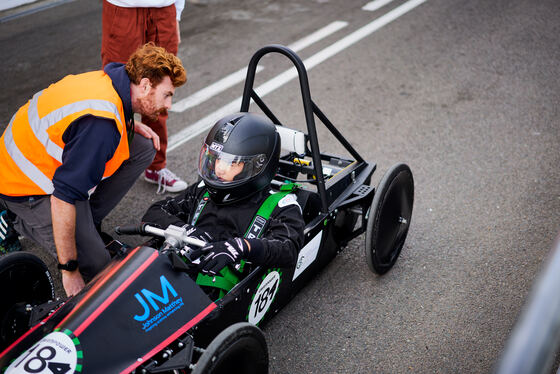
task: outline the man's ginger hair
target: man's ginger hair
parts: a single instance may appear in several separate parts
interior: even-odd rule
[[[125,68],[132,83],[139,84],[142,78],[148,78],[153,85],[158,85],[163,80],[165,76],[169,76],[174,87],[182,86],[187,81],[186,71],[182,64],[181,60],[161,47],[157,47],[153,42],[149,42],[138,48],[129,58]]]

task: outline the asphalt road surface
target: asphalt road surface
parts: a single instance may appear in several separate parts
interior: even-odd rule
[[[187,4],[181,24],[182,43],[178,52],[187,67],[189,82],[175,93],[179,102],[246,66],[254,51],[270,42],[290,45],[337,21],[338,29],[298,51],[303,60],[328,55],[309,71],[312,98],[366,160],[379,164],[372,183],[376,184],[391,165],[402,160],[410,165],[415,177],[415,204],[410,233],[398,263],[382,278],[369,272],[364,255],[364,236],[357,238],[264,329],[269,346],[271,373],[484,373],[492,371],[528,293],[560,229],[560,42],[560,3],[556,0],[428,0],[424,2],[391,1],[377,10],[362,10],[367,1],[290,0],[208,0],[204,6]],[[66,75],[100,68],[101,1],[70,1],[13,19],[15,12],[0,12],[0,86],[0,123],[3,130],[18,107],[39,90]],[[168,153],[169,168],[193,183],[196,178],[196,162],[204,130],[242,94],[242,83],[233,83],[208,99],[169,116],[169,132],[176,147]],[[149,205],[160,198],[153,187],[140,179],[116,210],[103,222],[106,231],[119,224],[136,222]],[[267,94],[265,100],[284,124],[301,129],[304,123],[298,83],[291,79]],[[266,83],[290,67],[285,57],[264,57],[256,85]],[[321,150],[339,154],[342,148],[321,132]]]

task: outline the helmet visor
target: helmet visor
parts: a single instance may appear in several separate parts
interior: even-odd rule
[[[248,156],[242,156],[226,153],[221,150],[221,145],[212,143],[212,147],[205,143],[200,152],[198,168],[200,175],[205,182],[209,182],[215,185],[218,184],[229,185],[240,184],[259,174],[263,169],[267,161],[266,154],[260,154]]]

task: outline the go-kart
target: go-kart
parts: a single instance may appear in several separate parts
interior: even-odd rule
[[[411,221],[413,201],[413,176],[406,164],[396,164],[383,176],[377,188],[369,186],[376,165],[365,161],[327,118],[311,99],[306,70],[300,58],[287,47],[271,45],[258,50],[250,60],[241,107],[242,112],[248,112],[251,99],[276,125],[281,137],[283,151],[278,172],[272,183],[272,190],[281,191],[288,185],[301,207],[305,223],[305,245],[299,252],[297,263],[292,268],[266,268],[245,262],[224,269],[215,277],[199,274],[186,248],[202,244],[195,239],[188,237],[184,229],[173,226],[164,229],[144,224],[117,228],[117,233],[153,236],[146,244],[133,249],[114,240],[107,248],[113,253],[113,261],[76,296],[54,301],[52,281],[45,265],[31,254],[22,252],[11,253],[0,257],[0,280],[4,293],[0,310],[0,368],[9,373],[259,373],[268,372],[268,354],[265,340],[259,328],[271,318],[354,238],[365,233],[365,257],[369,268],[378,274],[386,273],[395,263],[403,247]],[[252,87],[258,61],[267,53],[279,53],[290,59],[298,71],[307,128],[305,132],[284,127]],[[320,152],[315,122],[315,115],[352,156],[345,158]]]

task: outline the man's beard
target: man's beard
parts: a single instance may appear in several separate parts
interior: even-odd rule
[[[163,115],[167,115],[167,109],[165,108],[160,108],[154,113],[147,115],[149,114],[144,114],[144,116],[150,120],[152,122],[157,121],[160,116]]]
[[[150,97],[149,97],[144,100],[140,100],[141,111],[142,109],[141,115],[146,118],[151,122],[157,121],[160,115],[166,115],[168,110],[164,107],[157,109],[155,107]]]

